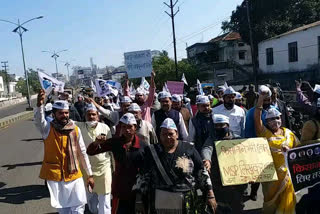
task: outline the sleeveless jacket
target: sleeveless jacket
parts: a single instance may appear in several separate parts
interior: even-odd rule
[[[160,127],[163,121],[167,118],[171,118],[175,123],[177,127],[178,131],[179,135],[180,134],[179,117],[179,112],[175,110],[172,109],[167,112],[166,112],[161,109],[155,112],[154,112],[156,124],[156,134],[159,140],[160,138]]]
[[[44,141],[44,158],[41,169],[39,178],[54,181],[66,181],[64,182],[72,181],[83,176],[82,175],[78,162],[77,164],[76,162],[78,171],[73,174],[68,174],[68,167],[67,160],[68,160],[66,152],[67,148],[67,135],[64,135],[55,130],[51,125],[50,130],[48,137]],[[77,125],[75,129],[77,138],[80,136]],[[81,148],[74,148],[77,149],[79,153]]]
[[[202,114],[198,112],[195,117],[192,118],[192,122],[196,133],[194,142],[196,150],[201,154],[201,150],[203,145],[207,139],[208,137],[213,135],[214,126],[213,125],[213,121],[211,116],[207,117]]]

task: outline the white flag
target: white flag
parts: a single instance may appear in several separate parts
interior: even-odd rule
[[[95,93],[96,91],[96,87],[91,79],[91,88],[92,88]]]
[[[226,81],[224,84],[225,89],[226,88],[227,89],[229,87]]]
[[[185,85],[188,85],[187,81],[185,77],[184,73],[183,73],[181,81],[183,81]]]
[[[163,87],[162,91],[165,91],[170,93],[170,92],[167,86],[167,83],[165,81],[165,85]]]
[[[134,87],[132,81],[129,89],[130,93],[130,95],[135,96],[136,92],[135,88]]]
[[[56,79],[56,78],[50,76],[43,72],[39,71],[38,70],[38,75],[41,86],[45,91],[46,95],[50,94],[50,93],[53,89],[56,92],[64,92],[64,87],[65,83]]]
[[[203,89],[201,84],[199,80],[197,78],[197,88],[198,92],[200,95],[204,95]]]

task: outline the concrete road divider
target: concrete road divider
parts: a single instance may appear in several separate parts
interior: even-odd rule
[[[1,129],[10,125],[11,124],[12,124],[20,120],[24,120],[31,119],[33,117],[34,113],[33,111],[25,111],[14,115],[8,116],[1,119],[0,120],[0,129]]]

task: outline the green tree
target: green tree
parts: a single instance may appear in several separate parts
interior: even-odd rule
[[[159,58],[158,56],[153,59],[153,68],[156,74],[155,80],[157,89],[161,90],[163,86],[166,81],[181,81],[182,74],[184,73],[189,85],[190,86],[196,83],[196,79],[198,78],[195,66],[192,65],[188,60],[184,59],[180,61],[178,61],[178,75],[179,79],[178,80],[176,79],[175,66],[174,60],[173,60],[168,56],[168,52],[164,51],[160,54]]]
[[[28,70],[28,78],[29,84],[30,94],[34,94],[38,92],[41,88],[40,81],[39,83],[38,75],[37,71],[34,70],[30,68]],[[16,86],[16,90],[21,93],[22,93],[23,96],[27,96],[27,92],[26,81],[25,79],[20,79],[17,84]]]
[[[286,32],[304,25],[320,20],[320,1],[318,0],[248,0],[250,18],[252,27],[254,48],[256,53],[255,60],[257,57],[258,43],[264,40]],[[234,31],[239,32],[242,38],[246,43],[250,44],[249,32],[249,28],[247,16],[247,7],[246,0],[244,0],[242,4],[236,8],[236,10],[232,12],[231,19],[228,25],[225,22],[223,25],[224,29],[226,27]]]

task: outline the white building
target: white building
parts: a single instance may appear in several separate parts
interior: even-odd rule
[[[258,46],[259,54],[259,66],[260,70],[264,73],[277,73],[284,72],[303,71],[314,66],[318,66],[320,61],[320,21],[307,25],[301,27],[277,36],[261,42]]]

